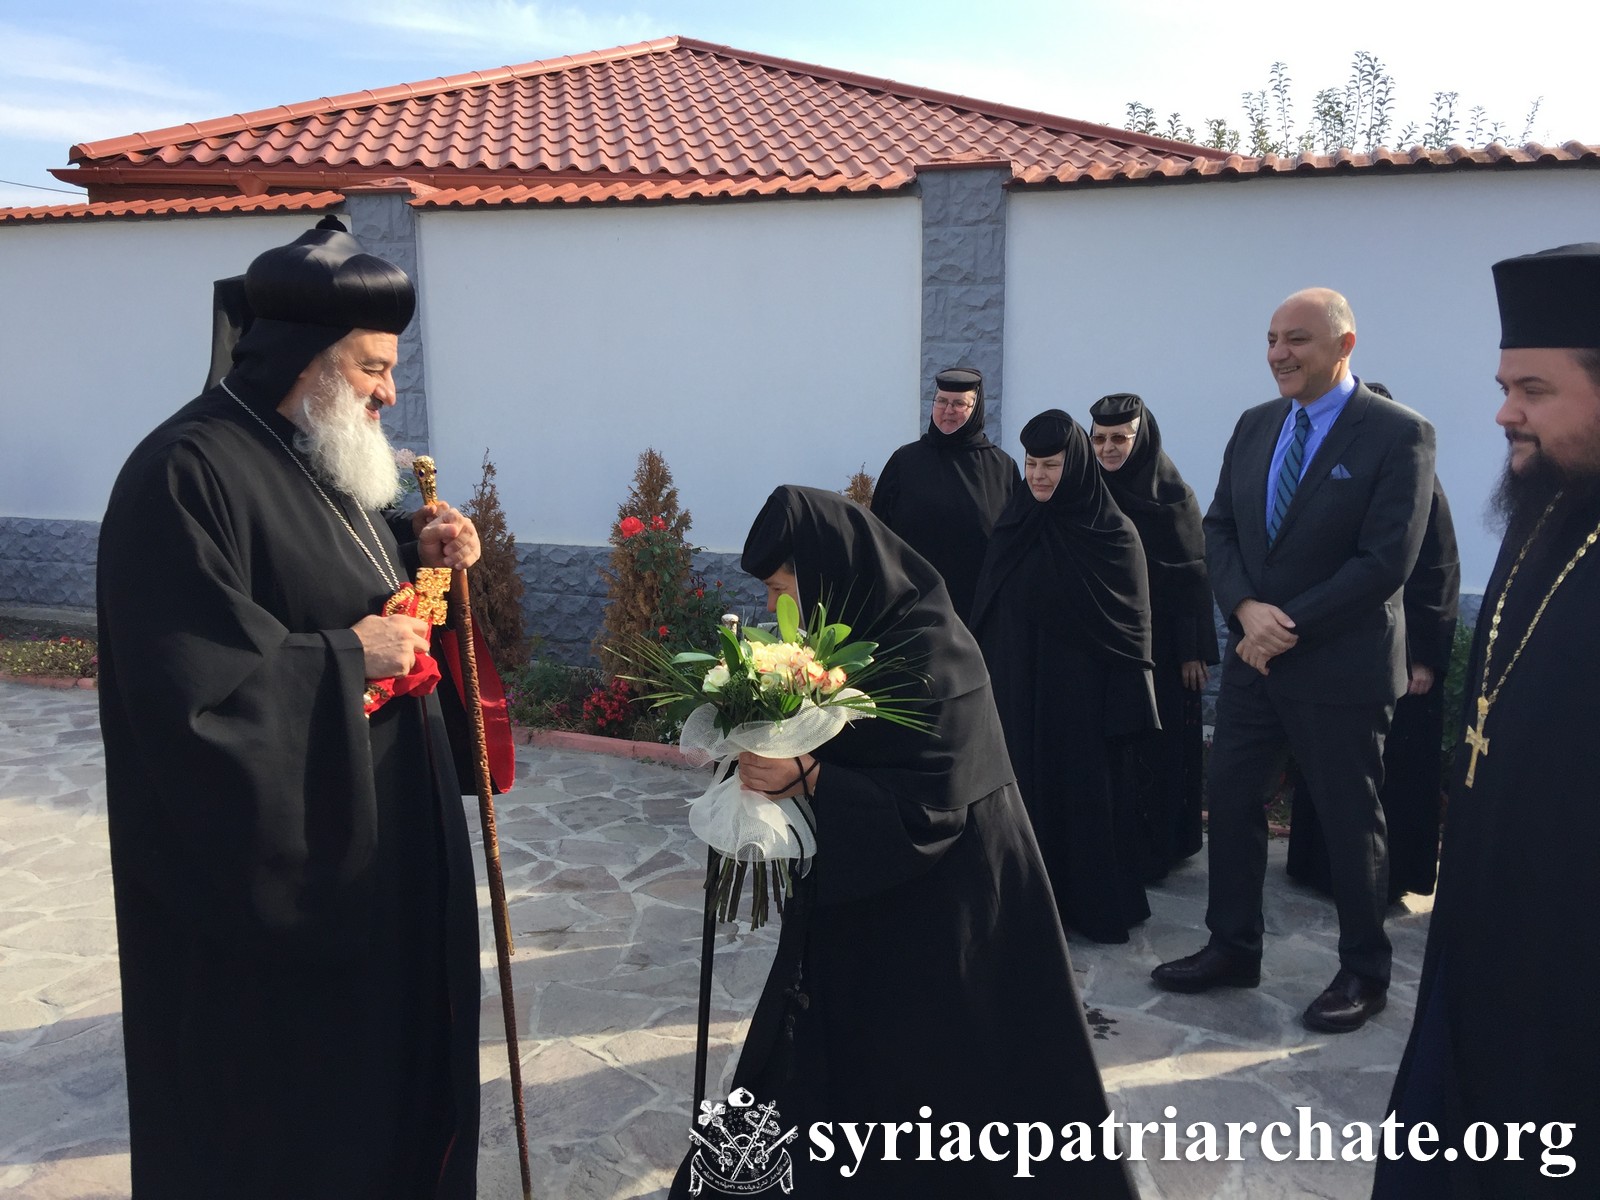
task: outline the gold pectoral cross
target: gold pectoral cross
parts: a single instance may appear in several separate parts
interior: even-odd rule
[[[1480,755],[1488,757],[1490,741],[1484,734],[1484,728],[1490,705],[1487,698],[1480,696],[1477,701],[1478,718],[1476,728],[1469,727],[1465,733],[1464,744],[1471,748],[1471,756],[1464,782],[1467,788],[1473,787],[1477,762]]]

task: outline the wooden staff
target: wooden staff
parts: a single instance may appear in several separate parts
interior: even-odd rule
[[[486,870],[491,892],[491,905],[511,1083],[523,1197],[532,1200],[531,1179],[520,1058],[510,960],[512,951],[508,911],[496,828],[483,708],[476,662],[467,570],[458,568],[451,572],[451,607],[455,617],[466,705],[470,718]],[[424,504],[437,504],[436,473],[432,458],[418,455],[412,466]]]

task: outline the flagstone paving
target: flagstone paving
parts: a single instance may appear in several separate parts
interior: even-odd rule
[[[514,979],[536,1197],[546,1200],[660,1197],[684,1149],[692,1080],[703,852],[688,833],[682,803],[702,785],[700,773],[582,753],[524,748],[517,788],[497,801],[498,823],[515,940]],[[0,1194],[24,1200],[111,1200],[128,1196],[128,1138],[103,774],[94,694],[0,683]],[[1359,1034],[1328,1038],[1301,1029],[1297,1014],[1337,971],[1336,926],[1331,904],[1286,882],[1282,843],[1273,843],[1267,902],[1268,947],[1262,988],[1210,996],[1173,996],[1151,988],[1148,969],[1201,944],[1206,883],[1203,856],[1150,892],[1154,916],[1125,947],[1073,943],[1074,958],[1112,1103],[1123,1120],[1162,1121],[1170,1105],[1180,1132],[1192,1121],[1295,1121],[1294,1107],[1305,1106],[1338,1137],[1345,1122],[1380,1120],[1411,1018],[1430,902],[1413,898],[1390,916],[1397,958],[1389,1008]],[[1372,1166],[1334,1161],[1268,1163],[1248,1141],[1245,1162],[1148,1162],[1135,1168],[1144,1196],[1166,1200],[1247,1197],[1367,1197]],[[487,889],[479,879],[484,978],[481,1055],[483,1122],[478,1194],[488,1200],[520,1195]],[[771,931],[720,936],[714,995],[712,1080],[724,1082],[776,942]]]

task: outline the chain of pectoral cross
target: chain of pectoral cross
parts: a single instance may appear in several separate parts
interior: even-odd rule
[[[1491,708],[1558,588],[1600,537],[1600,524],[1591,530],[1561,571],[1544,596],[1520,641],[1491,690],[1489,685],[1492,653],[1499,635],[1504,606],[1513,582],[1529,550],[1562,497],[1559,491],[1541,515],[1532,532],[1522,546],[1497,600],[1485,644],[1482,677],[1476,705],[1478,717],[1476,727],[1469,726],[1465,732],[1464,743],[1472,752],[1464,782],[1467,788],[1473,787],[1478,759],[1489,755],[1490,740],[1485,734],[1485,724]]]

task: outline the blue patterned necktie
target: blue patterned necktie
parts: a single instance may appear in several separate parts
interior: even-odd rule
[[[1273,543],[1300,481],[1306,447],[1311,429],[1311,424],[1304,408],[1296,406],[1295,428],[1276,482],[1271,513],[1267,525],[1268,545]]]

